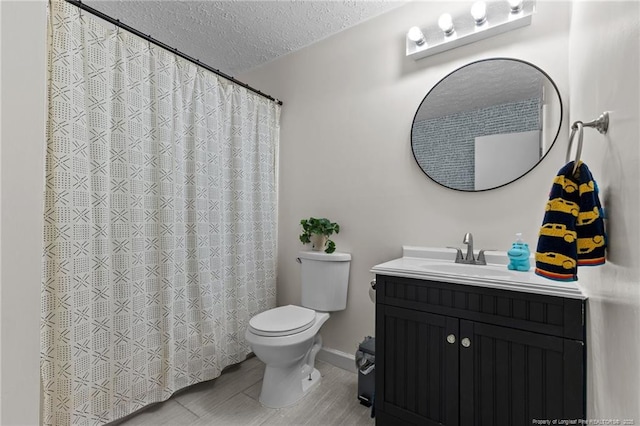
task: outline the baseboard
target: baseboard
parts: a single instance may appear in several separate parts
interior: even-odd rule
[[[330,348],[323,348],[318,352],[317,359],[328,363],[332,365],[350,372],[357,373],[357,369],[355,363],[355,355],[346,353]]]

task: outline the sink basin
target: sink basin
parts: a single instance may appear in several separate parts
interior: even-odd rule
[[[579,286],[573,282],[559,282],[546,279],[536,275],[533,269],[535,262],[532,257],[531,261],[532,267],[530,271],[512,271],[507,268],[509,260],[506,252],[486,252],[487,265],[474,265],[455,263],[455,251],[450,249],[425,247],[403,246],[403,257],[373,266],[371,270],[374,274],[448,282],[458,284],[528,292],[556,296],[582,299],[586,298]]]
[[[474,265],[454,263],[428,263],[420,266],[423,268],[437,273],[461,275],[477,277],[494,278],[508,278],[513,276],[514,272],[504,269],[497,269],[497,267],[490,265]]]

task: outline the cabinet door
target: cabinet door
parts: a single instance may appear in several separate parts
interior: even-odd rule
[[[377,308],[376,343],[376,410],[394,417],[407,424],[426,425],[458,425],[458,319],[378,304]]]
[[[583,419],[585,414],[584,399],[584,347],[583,342],[469,321],[460,320],[460,421],[462,425],[491,426],[531,425],[534,419]]]

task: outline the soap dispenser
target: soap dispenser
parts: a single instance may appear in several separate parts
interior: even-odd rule
[[[512,245],[511,249],[507,253],[510,261],[508,265],[508,270],[525,271],[529,271],[530,267],[530,252],[528,244],[523,242],[521,233],[516,233],[516,241]]]

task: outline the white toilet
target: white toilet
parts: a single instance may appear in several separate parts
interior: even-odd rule
[[[251,318],[246,334],[246,338],[256,356],[266,364],[261,393],[259,400],[265,407],[280,408],[294,404],[320,383],[320,373],[314,368],[315,358],[322,345],[322,340],[318,330],[330,316],[328,312],[344,310],[346,306],[349,271],[351,255],[347,253],[331,253],[305,251],[299,253],[298,259],[301,264],[301,306],[290,305],[278,307],[261,313]]]

